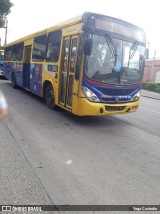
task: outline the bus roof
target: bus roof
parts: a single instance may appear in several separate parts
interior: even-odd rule
[[[82,22],[83,15],[79,15],[79,16],[72,18],[66,21],[60,23],[54,26],[44,29],[40,31],[38,31],[34,33],[27,36],[21,38],[5,45],[5,47],[12,45],[16,43],[17,43],[27,40],[34,38],[36,36],[44,34],[42,33],[47,33],[52,31],[55,30],[61,29],[65,27],[71,26],[72,25],[77,24]]]
[[[82,22],[87,25],[88,25],[90,18],[93,16],[104,18],[106,19],[109,18],[130,26],[131,27],[136,28],[143,31],[143,30],[135,25],[132,24],[126,21],[113,17],[101,14],[94,13],[90,12],[83,13],[83,14],[65,21],[53,26],[42,30],[29,35],[21,38],[17,40],[7,44],[5,47],[12,45],[16,43],[17,43],[31,39],[39,35],[43,35],[41,34],[52,32],[50,31],[61,29],[75,24],[82,23]]]

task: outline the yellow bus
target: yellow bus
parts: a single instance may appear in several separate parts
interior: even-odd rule
[[[136,111],[139,105],[140,99],[140,93],[142,82],[144,69],[146,40],[144,31],[140,28],[123,20],[95,13],[86,12],[82,15],[57,25],[25,37],[6,45],[5,47],[4,66],[4,76],[11,80],[13,88],[22,87],[28,89],[33,93],[44,98],[47,106],[52,109],[59,107],[63,108],[76,115],[82,116],[89,115],[93,116],[98,115],[106,115],[127,113]]]

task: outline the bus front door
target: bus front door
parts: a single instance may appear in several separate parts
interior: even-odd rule
[[[31,55],[31,51],[32,47],[30,44],[29,46],[25,46],[24,54],[24,58],[23,71],[23,86],[28,89],[29,89],[30,85],[30,67]]]
[[[73,93],[73,91],[76,95],[78,91],[78,87],[76,87],[77,83],[76,85],[74,78],[75,76],[76,62],[77,58],[78,40],[78,36],[73,36],[71,37],[65,37],[63,43],[63,49],[61,70],[61,74],[60,99],[60,105],[61,105],[68,108],[68,109],[73,110],[74,104]]]

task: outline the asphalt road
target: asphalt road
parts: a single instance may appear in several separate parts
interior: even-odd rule
[[[156,100],[148,98],[142,97],[140,107],[137,113],[104,117],[77,117],[63,110],[59,111],[53,111],[47,108],[41,99],[22,89],[14,90],[8,81],[0,80],[0,89],[4,92],[9,104],[9,122],[12,130],[14,125],[22,137],[16,136],[19,146],[30,163],[33,167],[37,176],[50,198],[54,204],[152,204],[159,204],[160,192],[160,100]],[[24,138],[20,141],[18,138]]]

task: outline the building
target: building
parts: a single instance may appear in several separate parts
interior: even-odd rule
[[[160,83],[160,59],[153,59],[151,60],[146,60],[145,64],[144,75],[143,81],[146,82],[155,82]]]

